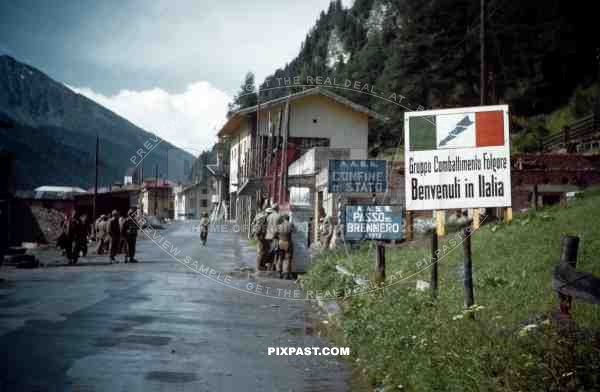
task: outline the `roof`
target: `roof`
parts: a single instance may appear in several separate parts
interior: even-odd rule
[[[143,184],[143,188],[145,189],[154,188],[171,188],[175,187],[175,183],[169,180],[161,178],[160,179],[159,177],[158,182],[155,180],[144,180]]]
[[[126,184],[128,185],[118,186],[108,187],[104,186],[102,187],[98,187],[97,192],[98,194],[123,192],[138,191],[140,190],[140,186],[136,184]],[[94,192],[94,187],[90,187],[87,192],[93,194]]]
[[[86,193],[87,191],[83,189],[78,187],[62,186],[40,186],[33,191],[38,192],[42,192],[63,193]]]
[[[192,184],[183,188],[182,191],[182,193],[184,193],[192,190],[196,188],[205,189],[209,190],[209,185],[203,182],[197,182],[199,183]]]
[[[357,112],[364,113],[370,117],[385,121],[385,117],[364,106],[358,104],[327,89],[316,87],[301,92],[274,99],[270,101],[265,102],[246,108],[241,109],[235,112],[230,116],[225,124],[219,131],[217,136],[224,136],[232,133],[239,128],[241,116],[242,117],[255,112],[259,109],[266,109],[286,102],[300,99],[309,96],[314,96],[319,95],[327,97]]]
[[[224,174],[223,168],[217,164],[210,164],[206,165],[206,167],[213,176],[223,176]]]

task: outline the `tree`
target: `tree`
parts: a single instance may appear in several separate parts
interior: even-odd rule
[[[240,91],[236,95],[233,102],[228,105],[228,116],[229,116],[236,111],[244,108],[253,106],[257,104],[257,92],[255,84],[255,77],[253,72],[249,71],[246,75],[244,79],[244,83],[240,87]]]
[[[351,7],[345,8],[336,0],[319,17],[306,36],[297,57],[267,78],[301,76],[304,82],[307,76],[334,77],[376,86],[376,91],[405,97],[401,102],[410,109],[471,106],[479,104],[479,11],[479,0],[355,0]],[[511,113],[527,119],[552,112],[566,105],[571,105],[575,116],[584,116],[590,109],[587,96],[580,93],[570,100],[577,88],[590,86],[597,77],[595,12],[591,7],[575,6],[563,0],[531,0],[518,2],[508,7],[504,1],[490,0],[488,6],[486,64],[490,73],[491,103],[505,103],[510,105]],[[376,145],[398,144],[403,122],[403,109],[394,103],[354,91],[337,89],[337,93],[373,109],[392,121],[370,129],[369,139]],[[328,44],[333,30],[337,34],[349,59],[333,68],[327,66]],[[522,138],[526,149],[534,148],[543,133],[535,131]],[[284,88],[261,92],[261,101],[282,96],[291,91]],[[255,104],[255,95],[236,98],[237,108]],[[369,30],[369,18],[377,13],[377,28]]]

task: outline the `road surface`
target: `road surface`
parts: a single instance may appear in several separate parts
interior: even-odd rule
[[[308,356],[268,356],[268,347],[322,347],[328,344],[312,334],[307,304],[302,301],[260,297],[214,282],[180,264],[154,242],[146,239],[138,241],[138,263],[109,265],[106,256],[92,256],[81,259],[77,266],[56,265],[53,258],[46,268],[24,271],[5,266],[0,269],[0,370],[0,391],[347,391],[348,370],[340,357]],[[254,253],[247,243],[236,233],[210,233],[207,247],[202,247],[190,222],[170,225],[160,233],[182,252],[219,271],[229,272],[254,263]],[[232,282],[242,287],[254,279],[239,271]],[[274,287],[295,288],[293,282],[272,279],[268,283]]]

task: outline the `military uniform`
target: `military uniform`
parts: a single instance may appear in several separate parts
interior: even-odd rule
[[[205,215],[201,218],[200,223],[200,238],[203,245],[206,245],[210,221],[207,215]]]
[[[135,258],[136,248],[136,244],[139,226],[134,216],[136,211],[131,210],[128,212],[128,216],[125,220],[123,224],[123,229],[122,231],[126,245],[125,263],[129,262],[127,261],[134,263],[138,261]]]
[[[101,215],[96,221],[95,225],[96,239],[97,243],[96,254],[103,254],[107,245],[106,240],[106,215]]]
[[[66,231],[68,242],[66,249],[66,255],[69,261],[69,264],[73,264],[77,263],[79,256],[79,249],[81,241],[81,237],[85,235],[84,232],[83,226],[78,218],[74,212],[69,219],[66,224]]]
[[[127,258],[127,253],[128,255],[127,246],[125,231],[125,223],[127,219],[126,217],[119,217],[120,238],[119,253],[123,253],[125,256],[125,261]]]
[[[286,214],[282,214],[279,220],[279,224],[277,226],[277,233],[276,233],[278,244],[278,251],[276,263],[276,270],[287,279],[291,279],[293,270],[293,250],[292,233],[294,230],[294,226],[289,220],[289,216]]]
[[[267,223],[267,213],[264,211],[260,211],[256,216],[253,221],[252,226],[252,231],[254,238],[256,241],[256,270],[263,270],[266,268],[266,264],[269,262],[270,242],[266,239]]]
[[[266,233],[265,238],[268,243],[269,251],[267,256],[269,259],[269,261],[274,267],[277,256],[278,248],[278,242],[276,237],[277,231],[277,226],[279,223],[280,214],[278,213],[277,204],[272,207],[267,209],[268,215],[266,219]]]
[[[120,228],[118,212],[113,210],[112,217],[108,221],[108,231],[110,238],[110,262],[115,261],[115,256],[119,253],[120,243],[120,236],[121,232]]]
[[[329,215],[322,218],[320,226],[320,237],[321,249],[324,250],[328,249],[330,247],[331,239],[333,235],[333,228],[334,230],[332,219]]]

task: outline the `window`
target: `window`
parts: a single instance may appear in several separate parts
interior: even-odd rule
[[[201,191],[202,194],[207,194],[207,188],[202,188]]]
[[[208,200],[204,199],[202,200],[201,201],[201,207],[207,207],[208,205],[207,201]]]

